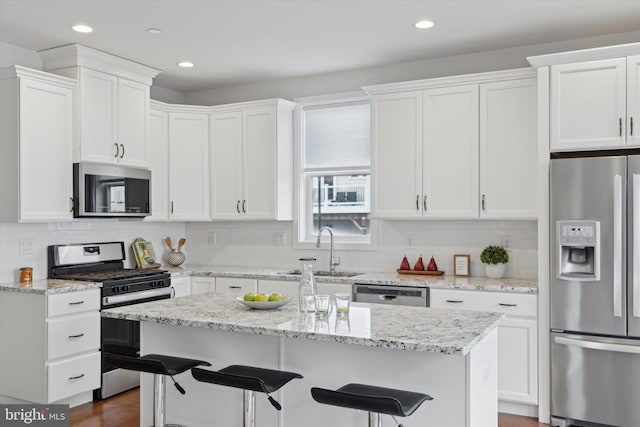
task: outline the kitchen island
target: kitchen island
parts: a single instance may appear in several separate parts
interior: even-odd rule
[[[231,364],[243,364],[299,372],[304,379],[292,381],[275,396],[283,405],[283,411],[277,412],[260,393],[256,398],[258,423],[262,426],[348,427],[366,425],[366,413],[318,404],[311,399],[310,387],[337,388],[347,383],[356,382],[429,393],[435,400],[426,403],[404,423],[407,427],[414,426],[488,427],[497,425],[497,326],[503,314],[473,311],[361,304],[353,304],[348,317],[330,316],[324,319],[298,313],[296,300],[275,310],[252,310],[235,300],[236,296],[228,294],[204,294],[104,310],[102,316],[141,321],[141,354],[158,353],[208,360],[215,371]],[[183,397],[167,382],[167,422],[198,426],[241,426],[242,408],[242,391],[198,382],[187,373],[176,378],[188,392]],[[152,394],[152,375],[143,374],[141,399],[142,426],[151,424]],[[389,417],[384,417],[383,426],[395,425]]]

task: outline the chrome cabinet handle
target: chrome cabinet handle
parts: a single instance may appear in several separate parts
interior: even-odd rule
[[[76,301],[74,302],[70,302],[67,304],[72,305],[79,305],[84,303],[86,301]]]
[[[228,288],[231,289],[242,289],[242,287],[237,285],[229,285]]]
[[[240,209],[240,205],[241,201],[239,200],[238,199],[236,207],[237,211],[240,215],[241,212]]]
[[[455,303],[457,304],[465,302],[462,300],[448,300],[447,298],[446,302],[451,303]]]
[[[416,198],[416,210],[417,210],[421,209],[419,207],[419,195],[417,195]]]
[[[633,136],[633,117],[630,117],[630,136]]]
[[[171,287],[171,298],[175,298],[175,292],[176,294],[175,287],[174,289],[172,285]]]
[[[486,209],[486,196],[487,195],[483,194],[481,200],[481,207],[482,211],[485,211]]]
[[[68,336],[68,338],[72,339],[75,338],[79,338],[85,335],[84,333],[79,333],[81,334],[73,335]]]
[[[622,136],[622,118],[619,118],[619,136]]]
[[[71,377],[67,378],[70,380],[74,380],[82,378],[86,375],[82,374],[77,376]]]
[[[174,212],[174,201],[171,201],[171,208],[170,210],[172,215]]]
[[[122,154],[120,156],[121,160],[124,157],[125,153],[125,148],[123,144],[120,144],[120,145],[122,149]]]
[[[74,198],[72,197],[70,197],[71,207],[69,212],[73,212],[74,210]]]
[[[113,144],[116,146],[116,154],[113,156],[116,158],[120,157],[119,156],[119,145],[116,143]]]
[[[426,194],[423,198],[423,203],[424,211],[425,211],[429,210],[427,208],[427,198]]]
[[[509,307],[515,307],[519,304],[511,303],[499,303],[500,306]]]
[[[242,212],[244,213],[248,212],[246,210],[246,200],[243,200],[242,203]]]

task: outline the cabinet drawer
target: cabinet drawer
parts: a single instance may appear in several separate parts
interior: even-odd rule
[[[222,277],[216,277],[216,283],[215,288],[217,293],[224,292],[228,292],[241,294],[248,293],[253,293],[257,292],[257,279],[232,278]]]
[[[100,289],[91,289],[89,290],[48,295],[48,307],[47,316],[51,317],[78,313],[90,311],[99,311],[100,307]]]
[[[485,311],[501,312],[517,316],[537,317],[537,295],[494,292],[471,291],[430,289],[430,307],[437,308],[452,308]]]
[[[100,351],[85,356],[68,359],[62,362],[52,363],[48,365],[48,380],[47,384],[48,396],[48,402],[54,402],[67,397],[80,393],[92,390],[100,387],[101,355]]]
[[[89,352],[100,348],[100,316],[99,312],[96,312],[74,316],[62,317],[47,321],[47,326],[48,360],[51,360],[71,355],[77,353]]]

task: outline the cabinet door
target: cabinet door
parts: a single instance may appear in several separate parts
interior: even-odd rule
[[[529,319],[511,318],[504,318],[499,326],[498,331],[498,398],[502,400],[535,405],[538,401],[537,374],[537,324],[535,320]]]
[[[218,293],[223,292],[236,294],[241,295],[248,293],[257,293],[257,279],[236,278],[222,277],[216,277],[216,292]]]
[[[537,212],[537,156],[536,79],[525,79],[512,81],[480,84],[480,191],[481,197],[480,216],[488,218],[537,218]]]
[[[169,148],[168,143],[168,113],[162,111],[151,109],[149,117],[149,128],[146,159],[151,170],[151,215],[144,218],[144,221],[167,221],[169,216],[169,204],[168,197],[169,191],[168,187],[169,183],[168,178],[168,152]]]
[[[550,147],[552,151],[624,146],[626,130],[625,108],[626,90],[626,60],[621,58],[551,66],[550,117]]]
[[[170,219],[179,221],[190,220],[209,220],[209,179],[208,168],[209,164],[208,147],[208,118],[207,114],[189,113],[169,113],[169,183],[170,205]]]
[[[215,287],[216,279],[212,277],[191,277],[191,294],[193,295],[207,293],[212,293],[216,291]]]
[[[628,129],[627,134],[627,145],[632,146],[640,146],[640,55],[627,57],[627,125]]]
[[[423,93],[423,152],[422,159],[423,193],[421,203],[424,210],[424,216],[447,218],[465,218],[478,216],[478,85],[468,85],[427,90]]]
[[[139,83],[120,78],[118,81],[118,97],[117,142],[120,147],[120,152],[118,157],[118,161],[124,164],[136,166],[147,166],[146,157],[147,122],[149,111],[149,86]]]
[[[243,164],[242,199],[241,208],[244,218],[253,220],[260,219],[275,219],[276,185],[276,176],[275,172],[276,162],[276,116],[274,108],[256,108],[243,111]]]
[[[191,295],[191,279],[188,277],[171,277],[171,286],[174,292],[172,297],[178,297]]]
[[[72,126],[73,108],[73,90],[41,82],[20,79],[19,88],[19,140],[19,182],[13,185],[19,185],[19,221],[71,220],[72,174],[72,152],[73,130]]]
[[[82,67],[80,67],[80,115],[79,119],[80,123],[79,147],[80,159],[84,161],[107,162],[116,162],[120,154],[120,146],[118,145],[116,129],[117,109],[118,78],[114,76]]]
[[[422,91],[377,95],[372,98],[372,216],[379,218],[413,218],[422,216]]]
[[[242,200],[242,111],[237,111],[212,114],[210,120],[211,144],[211,159],[210,163],[211,179],[211,217],[215,220],[236,220],[241,218]]]

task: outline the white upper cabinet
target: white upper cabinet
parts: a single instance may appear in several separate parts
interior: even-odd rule
[[[425,217],[444,218],[473,218],[478,216],[478,112],[478,85],[465,85],[426,90],[423,95],[423,115],[422,208]]]
[[[373,217],[385,218],[535,218],[536,150],[536,91],[533,70],[511,70],[506,71],[376,86],[364,88],[372,95],[372,153]]]
[[[170,220],[186,221],[209,221],[209,151],[208,128],[208,116],[206,112],[169,112],[169,216]]]
[[[293,109],[296,104],[283,100],[269,100],[214,107],[210,120],[211,148],[210,168],[211,172],[211,218],[215,220],[292,220],[293,171],[292,140]]]
[[[74,161],[89,161],[105,163],[117,163],[130,166],[147,167],[146,154],[146,144],[149,108],[149,93],[153,77],[158,74],[158,70],[77,44],[64,46],[39,52],[43,60],[45,69],[51,72],[73,78],[78,81],[76,116],[76,127]]]
[[[627,145],[636,147],[640,145],[640,55],[627,57],[627,124],[628,128],[627,137]]]
[[[602,60],[551,66],[550,119],[550,146],[552,151],[620,147],[625,146],[626,124],[626,58]]]
[[[537,215],[537,145],[536,80],[532,78],[519,80],[481,84],[480,91],[480,216],[486,218],[528,218],[535,219]]]
[[[144,221],[167,221],[169,218],[169,202],[168,198],[169,190],[169,174],[168,155],[169,145],[168,122],[168,113],[162,109],[160,102],[155,108],[152,101],[149,117],[149,123],[146,158],[150,169],[152,182],[151,187],[151,215],[144,218]]]
[[[413,218],[422,217],[422,90],[396,93],[388,93],[372,96],[372,215],[382,218]]]
[[[5,221],[67,221],[72,219],[72,152],[73,130],[73,90],[75,83],[69,79],[22,67],[16,66],[2,69],[0,76],[1,87],[0,116],[0,218]]]

